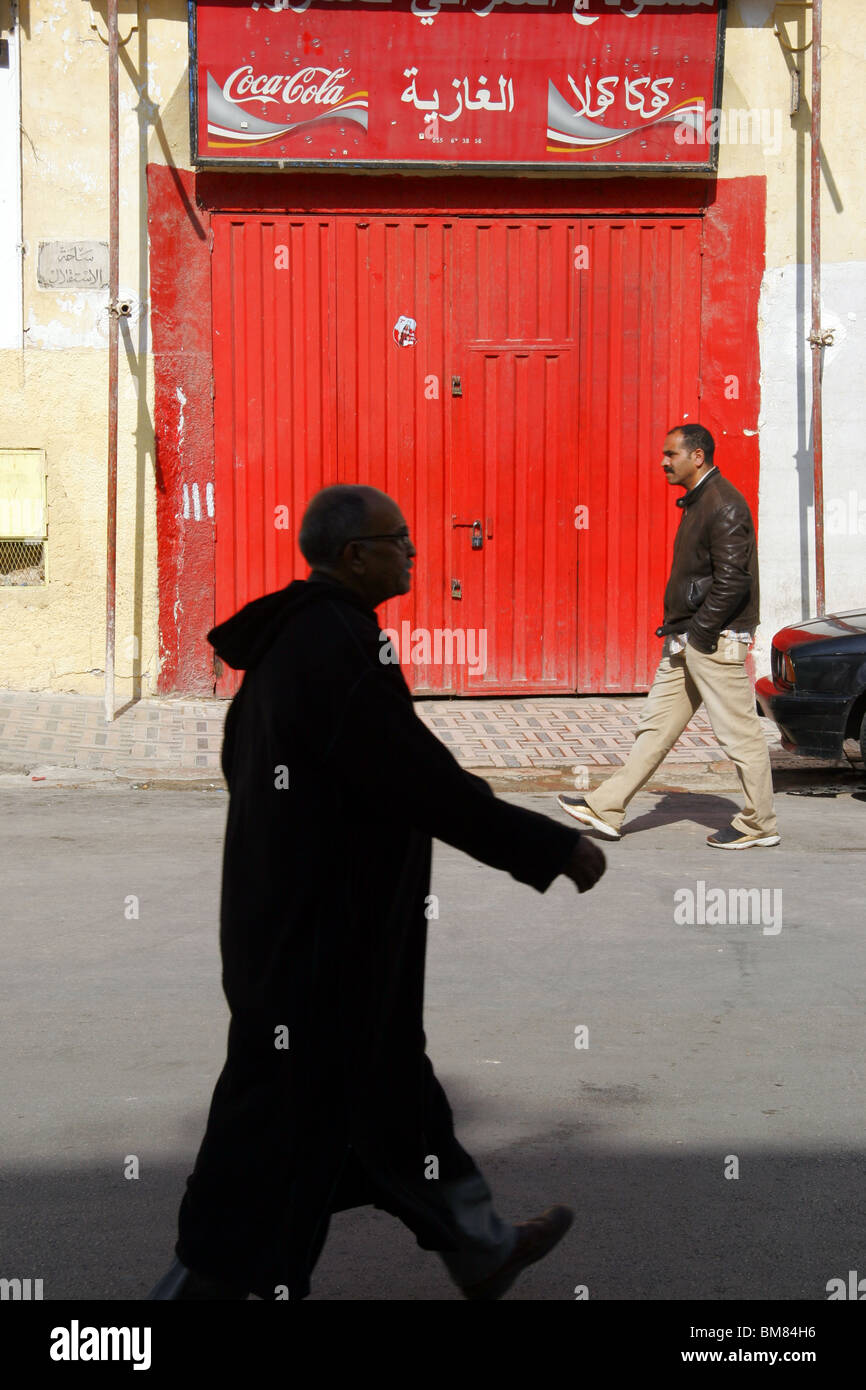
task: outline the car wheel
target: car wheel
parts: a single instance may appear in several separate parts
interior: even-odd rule
[[[866,714],[865,712],[861,723],[859,739],[861,758],[866,765]]]

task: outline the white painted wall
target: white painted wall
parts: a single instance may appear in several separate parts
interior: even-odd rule
[[[12,3],[11,10],[15,29],[9,40],[10,59],[9,67],[0,67],[0,307],[0,349],[20,348],[22,344],[21,259],[19,247],[21,239],[21,188],[19,123],[20,119],[20,78],[18,32],[16,12],[18,4]]]
[[[811,283],[809,266],[791,264],[766,270],[759,307],[762,401],[760,422],[761,462],[759,505],[759,548],[762,622],[754,655],[757,675],[769,672],[769,649],[774,631],[815,614],[814,519],[812,482],[811,367]],[[863,437],[866,414],[866,259],[822,265],[822,328],[834,329],[835,345],[823,350],[825,571],[827,612],[866,607],[866,444]]]

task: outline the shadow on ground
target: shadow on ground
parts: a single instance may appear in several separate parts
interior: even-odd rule
[[[827,1281],[862,1265],[866,1222],[862,1182],[864,1151],[848,1149],[801,1152],[778,1149],[740,1150],[738,1179],[724,1177],[728,1156],[720,1152],[616,1151],[576,1136],[573,1125],[557,1125],[552,1117],[549,1130],[493,1152],[474,1151],[502,1215],[520,1221],[557,1201],[575,1208],[575,1224],[560,1246],[543,1263],[524,1274],[507,1297],[523,1301],[573,1300],[580,1285],[592,1300],[825,1300]],[[5,1209],[1,1277],[43,1279],[45,1300],[141,1300],[171,1262],[177,1207],[198,1140],[198,1116],[188,1155],[176,1162],[142,1163],[139,1180],[125,1180],[116,1166],[4,1172]],[[313,1280],[312,1301],[433,1301],[460,1298],[435,1255],[418,1248],[411,1233],[392,1217],[369,1207],[337,1214]],[[473,1107],[453,1079],[444,1079],[457,1113],[465,1119]]]
[[[673,792],[661,794],[653,809],[629,819],[623,828],[623,836],[660,826],[684,822],[691,822],[712,831],[719,829],[729,824],[740,808],[739,804],[730,798],[706,793],[698,796]]]

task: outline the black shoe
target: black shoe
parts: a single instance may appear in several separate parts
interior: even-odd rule
[[[559,795],[557,799],[561,808],[582,824],[589,826],[608,838],[618,840],[622,838],[618,830],[595,814],[588,806],[583,798]]]
[[[707,845],[728,850],[739,850],[754,847],[770,847],[780,844],[780,838],[779,834],[761,835],[751,834],[741,831],[730,825],[714,833],[707,838]]]
[[[565,1206],[560,1205],[549,1208],[543,1215],[516,1226],[517,1240],[511,1255],[496,1272],[478,1283],[463,1288],[464,1298],[475,1301],[492,1301],[501,1298],[522,1271],[548,1254],[566,1233],[573,1221],[573,1211]]]
[[[176,1258],[171,1267],[147,1297],[147,1301],[177,1301],[246,1300],[249,1292],[237,1286],[195,1274],[189,1270]]]

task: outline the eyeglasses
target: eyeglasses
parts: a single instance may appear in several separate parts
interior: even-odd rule
[[[406,549],[410,548],[412,544],[410,533],[407,527],[394,533],[385,533],[349,538],[349,541],[360,541],[387,540],[395,542],[399,544]]]

